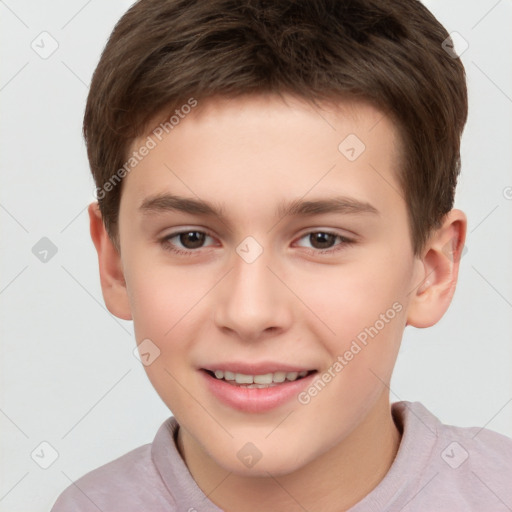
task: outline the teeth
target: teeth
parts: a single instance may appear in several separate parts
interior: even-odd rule
[[[273,376],[272,372],[267,374],[261,375],[255,375],[253,379],[254,383],[257,384],[271,384],[273,380]]]
[[[287,372],[281,371],[259,375],[250,375],[238,373],[234,373],[229,371],[215,370],[214,373],[216,378],[220,380],[234,381],[238,384],[243,384],[250,388],[259,388],[266,387],[274,383],[282,383],[286,380],[293,381],[300,377],[305,377],[308,373],[308,371],[294,372]]]
[[[253,384],[254,380],[252,375],[248,375],[237,373],[235,375],[235,381],[239,384]]]
[[[286,379],[286,372],[275,372],[273,375],[273,382],[280,383],[284,382]]]

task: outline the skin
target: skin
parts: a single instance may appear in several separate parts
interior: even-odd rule
[[[346,511],[374,489],[388,471],[400,445],[401,428],[391,417],[388,388],[405,326],[428,327],[438,322],[449,306],[454,292],[467,223],[464,213],[455,209],[447,214],[440,229],[433,233],[419,258],[413,255],[406,206],[395,175],[401,148],[392,121],[365,102],[344,101],[334,105],[322,104],[322,110],[294,97],[248,96],[230,100],[215,97],[199,103],[124,179],[119,221],[120,254],[106,234],[96,202],[89,205],[91,235],[98,253],[103,296],[110,312],[120,318],[133,319],[137,344],[148,337],[160,349],[160,356],[145,368],[150,381],[179,422],[178,448],[196,483],[222,510],[242,512],[261,511]],[[364,328],[372,325],[397,301],[403,308],[306,406],[295,399],[264,413],[241,412],[221,403],[208,391],[198,368],[222,361],[280,361],[326,372]],[[335,195],[346,196],[372,204],[379,214],[329,213],[299,217],[276,216],[276,207],[282,200],[327,198]],[[147,197],[160,193],[170,193],[220,204],[226,218],[170,211],[145,216],[138,208]],[[172,242],[188,255],[172,253],[162,239],[182,229],[210,234],[197,249],[187,238],[173,237]],[[337,148],[348,134],[355,134],[367,147],[355,161],[349,161]],[[264,251],[253,263],[246,263],[235,250],[248,235],[255,238]],[[236,453],[249,441],[261,452],[261,459],[251,469],[242,464]],[[328,231],[355,241],[349,245],[336,236],[323,246],[310,234]],[[133,143],[132,149],[139,148],[148,134]],[[451,243],[454,257],[446,256]],[[336,253],[319,251],[340,248]]]

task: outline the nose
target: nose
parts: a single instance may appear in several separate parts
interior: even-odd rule
[[[233,268],[223,280],[215,301],[215,322],[218,328],[226,332],[235,333],[241,340],[250,341],[255,341],[280,334],[288,330],[292,322],[292,308],[293,296],[279,276],[265,250],[255,261],[249,263],[235,253],[233,260]]]

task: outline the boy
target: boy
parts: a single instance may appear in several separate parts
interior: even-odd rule
[[[512,509],[512,440],[489,430],[442,425],[420,402],[389,402],[389,384],[405,326],[428,327],[441,320],[454,294],[467,223],[464,213],[451,207],[460,166],[460,139],[468,112],[464,69],[456,55],[445,50],[448,33],[417,0],[277,0],[142,0],[133,5],[116,26],[93,76],[83,126],[99,201],[89,206],[92,239],[98,252],[102,292],[110,313],[134,322],[136,341],[149,379],[174,416],[163,424],[153,441],[85,475],[61,494],[52,511],[335,511],[503,511]]]

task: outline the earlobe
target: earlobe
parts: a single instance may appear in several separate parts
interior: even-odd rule
[[[442,226],[432,234],[425,248],[424,256],[421,260],[421,281],[412,292],[413,296],[409,306],[407,324],[420,328],[429,327],[437,323],[442,317],[450,305],[456,286],[460,261],[466,236],[467,222],[466,216],[462,211],[453,209],[445,216]]]
[[[104,226],[100,210],[97,202],[94,202],[89,205],[88,210],[90,222],[90,234],[98,255],[98,260],[101,286],[104,300],[108,311],[117,317],[126,320],[132,319],[128,294],[120,255],[109,236]]]

